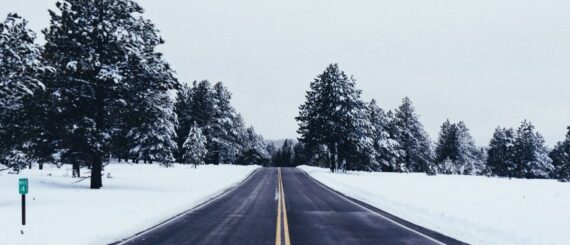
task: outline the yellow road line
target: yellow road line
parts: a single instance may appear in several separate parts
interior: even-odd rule
[[[282,180],[281,174],[280,173],[281,181],[281,194],[283,213],[284,227],[285,245],[291,245],[290,238],[288,226],[288,222],[287,213],[285,202],[285,197]]]
[[[281,172],[279,167],[278,172],[278,176],[277,180],[279,196],[277,214],[277,220],[276,233],[275,244],[277,245],[281,245],[281,198]]]

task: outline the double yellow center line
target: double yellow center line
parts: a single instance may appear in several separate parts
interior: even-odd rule
[[[282,234],[281,236],[282,224],[283,226],[284,245],[290,245],[290,237],[289,233],[288,226],[287,212],[285,202],[285,196],[284,192],[281,172],[281,168],[278,168],[278,192],[279,196],[278,200],[277,221],[276,233],[275,244],[280,245],[282,244]]]

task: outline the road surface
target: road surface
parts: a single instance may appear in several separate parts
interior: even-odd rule
[[[387,244],[463,244],[457,240],[407,222],[369,205],[350,198],[326,187],[310,177],[301,170],[294,168],[260,168],[236,187],[200,206],[159,225],[125,240],[118,244],[273,244]]]

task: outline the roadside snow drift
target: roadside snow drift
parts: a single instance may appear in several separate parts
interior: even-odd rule
[[[452,176],[448,175],[428,176],[424,174],[377,173],[360,172],[332,173],[326,169],[305,166],[301,166],[309,175],[326,185],[344,194],[368,203],[392,214],[416,224],[472,244],[567,244],[570,240],[570,183],[561,183],[554,180],[538,180],[491,178],[479,176]]]
[[[57,168],[48,166],[43,170],[25,170],[19,175],[9,174],[5,171],[0,173],[0,244],[107,244],[137,233],[201,203],[246,178],[258,166],[232,166],[224,165],[214,166],[206,165],[195,168],[185,165],[175,165],[169,169],[158,165],[136,164],[111,164],[106,167],[103,182],[104,187],[99,190],[89,190],[89,179],[76,183],[77,179],[70,178],[71,169],[67,167]],[[29,178],[29,193],[26,200],[27,208],[27,226],[21,226],[21,198],[18,192],[18,180],[21,176]]]

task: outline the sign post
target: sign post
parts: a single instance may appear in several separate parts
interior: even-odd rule
[[[25,196],[28,192],[28,179],[26,178],[20,178],[19,181],[19,193],[21,194],[22,200],[22,224],[24,227],[26,222],[25,215]]]

